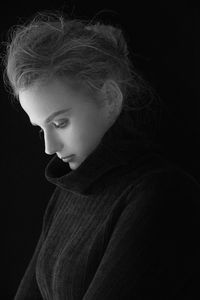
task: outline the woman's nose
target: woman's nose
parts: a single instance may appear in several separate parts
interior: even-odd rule
[[[56,136],[50,133],[46,133],[48,132],[44,133],[45,152],[46,154],[51,155],[57,152],[61,152],[60,151],[62,147],[61,143]]]

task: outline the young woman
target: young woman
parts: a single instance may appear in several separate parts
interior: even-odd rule
[[[70,19],[59,13],[45,14],[40,13],[28,23],[13,30],[7,46],[7,54],[5,58],[5,82],[11,87],[11,91],[29,118],[32,124],[41,128],[45,144],[45,153],[53,156],[45,168],[46,179],[54,185],[55,189],[46,209],[40,236],[33,256],[16,293],[15,300],[31,299],[66,300],[157,299],[198,299],[193,297],[198,290],[196,282],[200,267],[198,238],[200,226],[200,187],[195,179],[185,171],[166,160],[159,152],[159,147],[154,140],[155,123],[159,118],[156,107],[158,103],[151,89],[134,68],[122,30],[119,26],[107,25],[100,22],[92,23],[82,20]]]

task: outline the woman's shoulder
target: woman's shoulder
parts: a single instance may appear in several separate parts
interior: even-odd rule
[[[189,174],[183,170],[175,167],[170,168],[155,170],[148,173],[138,180],[137,184],[130,185],[127,195],[126,200],[115,227],[115,237],[121,238],[123,236],[127,236],[127,240],[147,239],[158,243],[163,242],[172,244],[180,249],[189,247],[187,251],[192,251],[192,249],[200,249],[200,246],[197,238],[200,228],[200,186],[196,180]]]
[[[130,172],[126,187],[123,193],[123,213],[120,215],[126,219],[128,214],[132,220],[139,218],[144,214],[155,216],[161,216],[166,220],[171,217],[173,217],[175,221],[177,215],[183,216],[183,222],[185,218],[192,219],[193,217],[200,220],[199,216],[200,214],[200,185],[196,179],[189,173],[177,165],[176,165],[162,157],[158,156],[154,156],[154,158],[145,160],[145,162],[139,164],[140,166],[137,171],[133,170]]]
[[[167,196],[171,195],[172,200],[175,196],[179,196],[176,201],[181,201],[180,196],[184,196],[182,197],[185,198],[190,194],[190,199],[193,197],[197,198],[197,196],[200,196],[200,183],[189,173],[183,169],[177,166],[172,164],[165,168],[157,169],[151,171],[144,176],[142,185],[146,185],[146,188],[150,187],[153,190],[160,195]],[[198,203],[200,201],[200,197],[199,199]]]
[[[161,199],[166,199],[168,203],[179,203],[183,204],[184,201],[190,203],[194,200],[197,205],[200,205],[200,183],[189,173],[176,165],[170,164],[163,167],[159,167],[149,170],[140,176],[137,181],[132,182],[129,187],[129,197],[132,197],[133,195],[147,198],[151,197]]]
[[[127,220],[127,216],[131,226],[138,220],[142,220],[143,222],[147,222],[147,220],[151,220],[151,224],[155,223],[155,227],[159,225],[169,229],[179,228],[183,233],[185,228],[189,227],[194,229],[196,225],[200,230],[200,185],[195,178],[184,170],[176,166],[171,165],[169,168],[160,168],[152,170],[146,173],[138,179],[137,183],[132,183],[129,187],[129,191],[126,200],[126,205],[121,217]]]
[[[160,195],[165,195],[170,194],[175,196],[175,193],[179,195],[183,194],[184,198],[189,192],[190,197],[195,196],[199,196],[200,192],[200,183],[193,175],[177,164],[171,161],[166,158],[162,154],[156,153],[150,153],[150,155],[143,156],[141,160],[139,160],[137,169],[132,169],[129,174],[131,179],[129,183],[129,187],[130,193],[140,192],[147,193],[151,193],[155,192]]]

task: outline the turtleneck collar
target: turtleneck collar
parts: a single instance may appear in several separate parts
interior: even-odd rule
[[[145,142],[138,133],[134,130],[133,117],[131,117],[131,112],[126,111],[122,111],[111,127],[106,132],[96,148],[81,164],[77,169],[71,170],[68,164],[59,159],[56,155],[49,161],[45,169],[45,176],[48,181],[64,189],[81,194],[86,194],[87,189],[96,181],[100,179],[101,176],[115,168],[122,166],[134,166],[134,164],[140,156],[154,152],[157,146],[153,146]]]

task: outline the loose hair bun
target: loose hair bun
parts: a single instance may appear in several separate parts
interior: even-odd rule
[[[116,27],[114,27],[110,25],[106,25],[102,24],[99,22],[98,22],[94,25],[92,25],[86,26],[86,29],[91,30],[101,35],[109,42],[113,43],[114,46],[118,49],[120,53],[126,57],[127,57],[129,53],[127,43],[122,32],[122,30]]]

